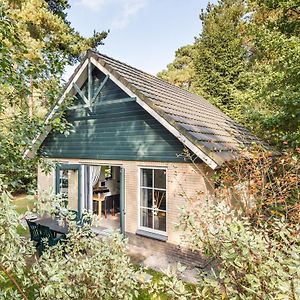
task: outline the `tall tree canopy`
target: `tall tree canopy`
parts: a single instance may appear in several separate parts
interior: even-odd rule
[[[249,3],[249,8],[252,13],[252,17],[248,25],[246,33],[249,41],[249,47],[252,59],[248,69],[242,75],[248,83],[245,89],[241,89],[237,95],[243,106],[241,120],[253,130],[270,141],[281,147],[285,145],[292,147],[300,147],[300,37],[299,33],[300,27],[300,0],[283,1],[285,0],[264,1],[256,0]]]
[[[66,9],[70,6],[66,0],[1,0],[0,5],[0,137],[0,176],[14,189],[21,189],[30,184],[35,176],[35,162],[21,159],[24,149],[38,129],[43,125],[42,121],[45,114],[57,99],[63,83],[61,79],[66,65],[75,63],[79,59],[80,55],[90,48],[95,48],[102,43],[108,32],[95,32],[92,37],[84,38],[75,30],[67,20]]]
[[[80,55],[89,48],[94,48],[101,44],[103,39],[107,36],[107,32],[95,32],[93,37],[87,38],[83,38],[70,24],[66,19],[65,9],[69,6],[67,2],[63,0],[52,0],[48,1],[40,0],[31,0],[17,1],[2,1],[1,8],[3,17],[11,23],[11,27],[14,32],[14,36],[18,39],[18,43],[24,46],[22,51],[15,52],[15,48],[10,49],[12,59],[16,60],[13,64],[16,71],[19,66],[25,66],[24,72],[26,83],[23,88],[35,88],[40,90],[42,86],[47,89],[48,85],[51,91],[54,83],[61,80],[61,76],[66,65],[71,63],[75,63]],[[5,41],[9,40],[11,36],[3,35],[1,43],[9,49],[9,45],[5,45]],[[54,100],[48,99],[45,101],[50,103]],[[19,45],[14,45],[19,49]],[[40,84],[43,79],[43,85]]]
[[[244,27],[244,21],[242,18],[245,13],[245,9],[243,1],[239,0],[221,0],[218,5],[208,5],[207,9],[201,13],[200,18],[202,22],[203,26],[202,32],[196,40],[195,45],[196,52],[195,59],[195,68],[196,72],[195,83],[197,92],[205,97],[220,108],[230,113],[236,104],[234,95],[235,91],[243,85],[240,79],[240,73],[245,70],[246,64],[246,50],[243,44],[243,38],[241,34]]]
[[[209,4],[206,10],[201,13],[200,18],[202,22],[202,32],[193,44],[180,49],[176,53],[176,57],[173,63],[169,64],[167,70],[157,74],[162,78],[203,96],[228,114],[271,143],[281,147],[285,145],[296,147],[300,147],[300,80],[299,76],[300,56],[300,0],[219,0],[217,4]],[[182,65],[177,63],[189,57],[188,64]],[[189,84],[182,85],[182,73]],[[186,49],[183,53],[181,49]]]
[[[169,64],[166,70],[158,74],[159,77],[203,96],[208,100],[229,113],[233,112],[232,107],[236,105],[234,94],[237,88],[244,86],[239,76],[241,72],[245,70],[246,64],[245,60],[247,52],[243,44],[243,38],[241,34],[244,29],[245,22],[242,18],[246,10],[242,0],[222,0],[216,5],[209,4],[206,10],[201,12],[200,17],[202,24],[202,32],[193,45],[189,45],[181,48],[176,52],[176,57],[173,63]]]
[[[184,89],[191,91],[195,91],[195,68],[194,64],[195,54],[195,45],[188,45],[180,48],[176,51],[175,56],[175,60],[167,66],[167,70],[162,70],[157,76]]]

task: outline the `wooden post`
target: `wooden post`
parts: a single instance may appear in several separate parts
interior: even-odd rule
[[[92,65],[89,59],[88,68],[88,100],[89,104],[87,105],[91,106],[92,98]]]

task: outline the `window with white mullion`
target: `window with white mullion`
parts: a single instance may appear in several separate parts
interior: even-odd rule
[[[156,209],[156,211],[161,212],[166,212],[164,211],[166,210]]]
[[[140,188],[146,189],[150,189],[153,190],[153,189],[157,190],[166,191],[166,189],[159,188],[145,187],[141,186]]]
[[[140,201],[139,205],[140,209],[140,226],[148,228],[152,230],[159,231],[166,231],[166,170],[162,169],[158,169],[140,168]]]
[[[141,206],[139,207],[142,209],[150,209],[152,208]],[[157,209],[156,210],[156,211],[163,212],[165,212],[165,210]]]

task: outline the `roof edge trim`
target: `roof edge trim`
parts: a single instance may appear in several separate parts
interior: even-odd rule
[[[51,129],[48,124],[50,121],[55,115],[55,114],[59,109],[66,97],[73,87],[73,83],[76,83],[80,76],[87,66],[89,62],[89,58],[85,56],[85,60],[82,63],[77,70],[74,71],[72,80],[69,81],[62,95],[56,103],[52,110],[50,112],[45,119],[45,125],[49,128],[45,131],[48,131],[47,134],[49,133]],[[31,143],[31,147],[29,147],[24,151],[23,158],[27,157],[32,158],[34,157],[38,147],[34,147],[38,141],[42,142],[45,137],[46,137],[44,133],[45,132],[39,132],[32,141]]]

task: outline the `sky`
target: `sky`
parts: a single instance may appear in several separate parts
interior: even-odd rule
[[[85,36],[91,36],[94,30],[98,31],[111,30],[108,36],[104,41],[105,45],[98,48],[100,52],[154,75],[165,68],[174,59],[176,50],[182,46],[193,43],[194,39],[201,31],[201,23],[199,17],[200,12],[202,8],[206,8],[209,0],[69,0],[71,7],[68,11],[68,19],[76,30]],[[72,73],[72,68],[68,68],[66,72],[66,78]]]

